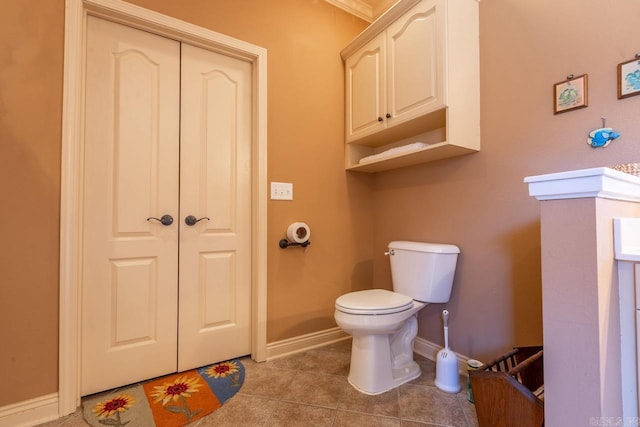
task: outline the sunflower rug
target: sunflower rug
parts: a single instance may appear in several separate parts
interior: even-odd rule
[[[83,414],[85,419],[91,426],[98,427],[108,426],[179,427],[195,421],[213,412],[238,392],[244,382],[245,370],[238,358],[230,361],[220,363],[184,372],[169,375],[133,385],[82,398]]]

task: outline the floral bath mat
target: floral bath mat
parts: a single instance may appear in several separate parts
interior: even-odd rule
[[[240,361],[236,359],[184,372],[174,374],[126,387],[86,397],[82,401],[84,418],[93,427],[112,426],[117,427],[128,425],[129,427],[140,426],[174,427],[183,426],[209,414],[221,406],[241,388],[245,374],[244,368]]]

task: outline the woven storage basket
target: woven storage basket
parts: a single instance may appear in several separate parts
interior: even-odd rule
[[[640,176],[640,163],[628,163],[626,164],[622,164],[613,166],[612,169],[619,171],[637,176]]]

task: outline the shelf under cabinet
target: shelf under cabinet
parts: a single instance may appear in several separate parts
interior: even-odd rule
[[[441,159],[473,153],[477,152],[477,150],[450,144],[445,141],[439,143],[430,145],[418,150],[399,154],[388,157],[381,160],[348,166],[346,170],[373,173],[425,163]],[[348,146],[347,149],[354,148]]]

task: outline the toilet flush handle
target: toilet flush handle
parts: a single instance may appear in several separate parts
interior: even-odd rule
[[[395,253],[394,249],[390,249],[390,250],[385,252],[384,254],[387,255],[395,255]]]

